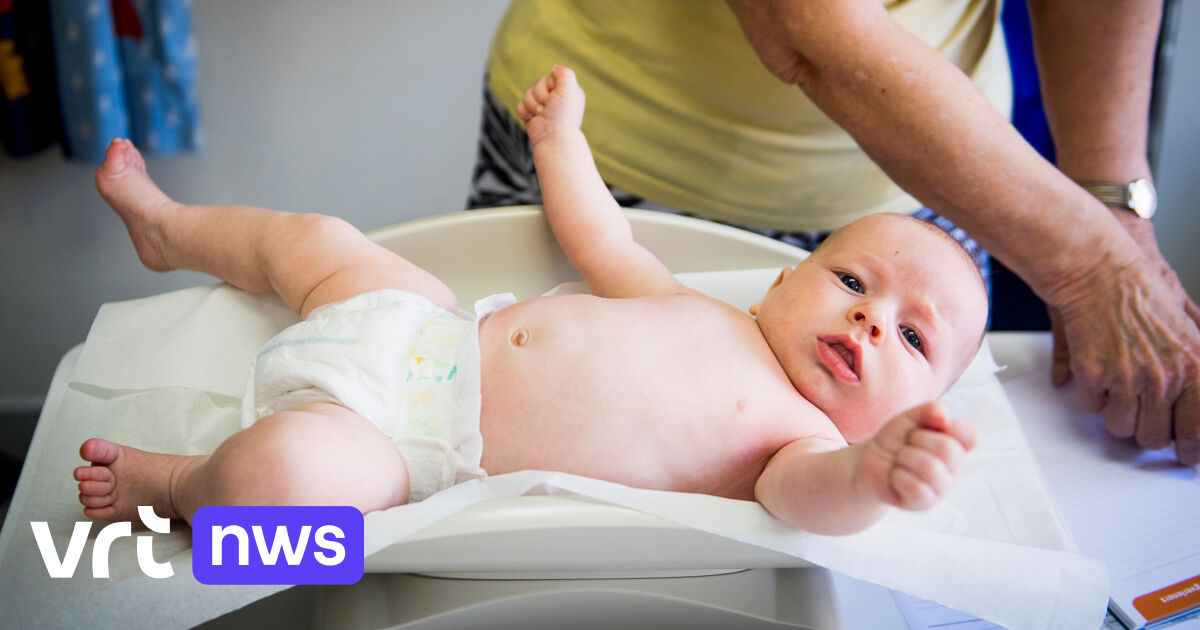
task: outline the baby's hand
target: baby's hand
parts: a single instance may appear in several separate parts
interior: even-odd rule
[[[948,492],[957,478],[964,454],[974,446],[977,432],[973,426],[950,419],[941,403],[931,402],[912,409],[891,420],[870,440],[865,443],[855,473],[856,487],[884,503],[910,510],[929,509]]]
[[[582,122],[585,103],[585,95],[576,80],[574,72],[568,68],[555,65],[550,74],[538,80],[533,87],[526,91],[523,101],[518,105],[517,113],[526,124],[526,131],[532,145],[536,145],[544,138],[564,130],[578,130]]]

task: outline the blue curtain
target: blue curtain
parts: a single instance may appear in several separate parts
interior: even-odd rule
[[[196,91],[196,51],[189,0],[50,0],[50,16],[65,153],[70,157],[100,162],[112,137],[130,138],[147,156],[199,150],[201,140]]]

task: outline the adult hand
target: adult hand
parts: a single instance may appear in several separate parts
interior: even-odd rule
[[[1138,244],[1141,251],[1156,269],[1172,291],[1179,303],[1193,322],[1200,325],[1200,309],[1189,297],[1179,280],[1177,275],[1163,257],[1157,243],[1152,222],[1138,217],[1132,213],[1124,210],[1116,210],[1114,214],[1120,223]]]
[[[1197,324],[1200,312],[1182,289],[1175,274],[1163,260],[1147,226],[1135,226],[1139,233],[1130,232],[1143,248],[1153,247],[1153,254],[1112,270],[1097,268],[1051,310],[1054,351],[1052,378],[1057,385],[1074,378],[1085,406],[1094,412],[1104,411],[1108,430],[1117,437],[1135,437],[1141,448],[1154,449],[1167,446],[1174,434],[1178,461],[1190,465],[1200,464],[1200,329]]]

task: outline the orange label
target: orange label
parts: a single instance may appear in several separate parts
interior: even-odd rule
[[[1134,607],[1149,621],[1154,621],[1176,614],[1200,604],[1200,575],[1188,579],[1134,599]]]

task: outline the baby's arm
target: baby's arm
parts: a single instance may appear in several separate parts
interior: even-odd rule
[[[525,122],[542,191],[546,215],[557,240],[574,268],[579,271],[592,293],[604,297],[630,297],[678,292],[684,288],[654,255],[634,241],[630,225],[597,171],[587,142],[581,131],[585,97],[570,69],[555,65],[550,74],[540,79],[525,95],[517,113]]]
[[[815,533],[830,535],[850,534],[861,531],[881,518],[889,505],[911,510],[930,508],[947,493],[957,477],[963,455],[974,446],[975,427],[949,419],[940,403],[928,403],[898,416],[883,427],[872,439],[842,448],[837,440],[819,437],[797,440],[782,448],[768,463],[755,488],[756,499],[770,512],[785,522]]]

